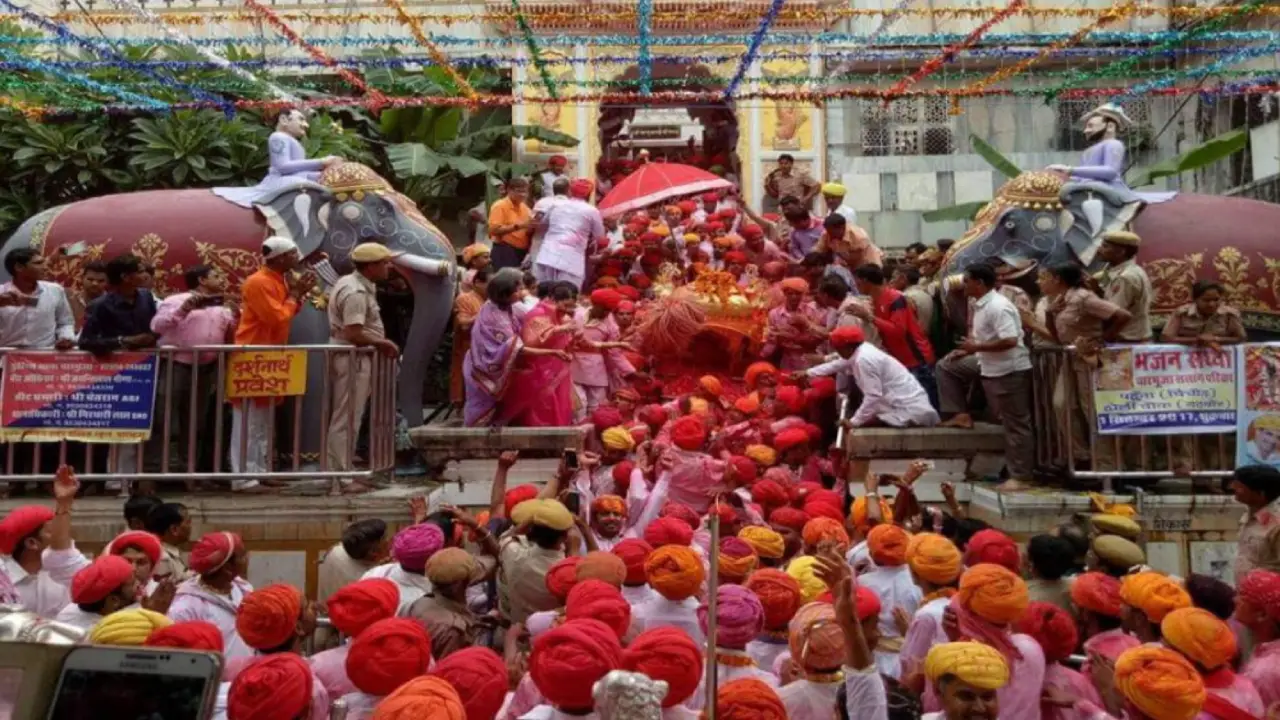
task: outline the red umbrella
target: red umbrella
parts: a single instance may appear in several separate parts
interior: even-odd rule
[[[699,168],[685,164],[648,162],[642,165],[610,191],[599,203],[598,208],[604,217],[612,217],[628,212],[643,209],[651,205],[673,198],[716,190],[732,188],[733,183]]]

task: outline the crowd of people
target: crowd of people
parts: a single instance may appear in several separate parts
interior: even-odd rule
[[[480,515],[411,500],[412,523],[396,531],[377,518],[352,523],[320,563],[317,603],[289,584],[253,588],[246,579],[251,553],[237,534],[210,528],[192,543],[189,509],[151,496],[134,496],[123,506],[127,528],[90,560],[71,538],[78,481],[65,465],[54,484],[54,506],[19,506],[0,520],[0,594],[7,625],[33,635],[101,645],[177,648],[220,653],[225,663],[214,717],[235,720],[322,720],[341,707],[347,719],[405,720],[647,720],[706,717],[709,707],[726,720],[918,719],[1231,720],[1272,717],[1280,702],[1280,471],[1264,465],[1238,468],[1228,486],[1246,510],[1234,570],[1236,587],[1209,576],[1174,577],[1146,566],[1143,520],[1128,506],[1107,506],[1019,543],[964,512],[947,486],[945,508],[921,505],[913,489],[929,463],[917,461],[901,476],[868,476],[857,499],[805,476],[805,456],[787,446],[776,466],[760,447],[728,464],[721,485],[692,493],[681,475],[689,451],[660,442],[633,448],[616,425],[596,434],[602,453],[584,453],[577,471],[565,464],[543,485],[507,486],[517,452],[500,457],[488,506]],[[698,430],[690,420],[672,431],[677,438]],[[892,506],[881,495],[882,485],[897,488]]]

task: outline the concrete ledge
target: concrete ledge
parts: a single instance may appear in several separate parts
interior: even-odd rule
[[[947,428],[860,428],[846,433],[845,449],[849,458],[971,458],[982,453],[1005,453],[1004,433],[1002,426],[986,423],[977,423],[974,429],[966,430]]]
[[[424,425],[409,430],[410,441],[421,454],[429,469],[429,476],[439,478],[449,461],[475,459],[495,459],[505,450],[517,450],[531,454],[544,453],[558,455],[567,449],[583,450],[587,426],[531,428],[474,428],[457,425]]]

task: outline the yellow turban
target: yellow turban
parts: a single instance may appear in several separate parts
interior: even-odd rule
[[[601,434],[602,443],[606,449],[616,451],[630,451],[634,449],[635,445],[635,441],[628,429],[621,426],[616,426],[607,429]]]
[[[846,189],[842,184],[834,182],[829,182],[821,185],[820,192],[825,196],[836,197],[843,198],[846,194]]]
[[[689,400],[690,413],[694,415],[707,415],[709,412],[709,404],[705,399],[697,397],[690,397]]]
[[[744,451],[744,455],[758,464],[767,466],[771,466],[775,464],[777,460],[777,455],[775,450],[769,446],[761,444],[753,444],[747,446]]]
[[[1235,635],[1226,623],[1208,611],[1198,608],[1181,608],[1168,613],[1161,623],[1161,633],[1166,643],[1207,670],[1211,671],[1231,661],[1236,656],[1237,646]]]
[[[1129,516],[1114,514],[1099,514],[1091,517],[1092,527],[1104,534],[1118,535],[1127,539],[1136,541],[1141,533],[1141,526]]]
[[[951,642],[936,645],[929,650],[925,662],[925,673],[929,680],[936,684],[942,677],[953,676],[971,686],[984,690],[998,690],[1008,683],[1010,670],[1004,656],[994,648],[978,642]]]
[[[834,606],[829,603],[814,602],[803,606],[789,622],[789,646],[793,660],[804,669],[816,672],[832,671],[841,667],[845,659],[845,645],[843,632],[836,618]]]
[[[1173,610],[1192,606],[1191,598],[1182,586],[1162,573],[1151,571],[1146,571],[1123,577],[1121,585],[1121,598],[1124,603],[1141,611],[1151,622],[1159,623]]]
[[[866,496],[860,496],[853,501],[850,513],[850,522],[865,536],[870,527],[868,519],[867,500]],[[892,524],[893,520],[892,510],[884,498],[879,498],[880,522]]]
[[[737,536],[751,545],[759,557],[774,560],[783,558],[785,550],[785,540],[780,534],[768,527],[753,525],[742,528]]]
[[[665,224],[655,224],[651,226],[650,231],[664,238],[670,237],[671,233],[670,229]]]
[[[1128,539],[1115,535],[1099,535],[1091,540],[1091,548],[1100,560],[1115,568],[1126,571],[1134,566],[1144,564],[1145,556],[1140,547]]]
[[[174,623],[163,614],[140,608],[117,611],[105,617],[90,629],[88,639],[91,643],[104,645],[141,646],[153,631],[170,626]]]
[[[679,601],[692,597],[698,593],[707,574],[698,555],[691,547],[679,545],[665,545],[653,551],[645,562],[646,579],[651,588],[667,599],[673,601]]]
[[[1252,422],[1251,427],[1257,430],[1263,430],[1273,432],[1280,431],[1280,416],[1272,415],[1264,415],[1259,417]]]
[[[1088,493],[1094,513],[1117,515],[1125,517],[1132,517],[1136,515],[1136,509],[1127,504],[1113,504],[1109,503],[1106,497],[1098,493]]]
[[[826,585],[816,574],[817,557],[804,555],[795,558],[787,565],[786,573],[796,580],[800,586],[803,603],[809,603],[827,590]]]
[[[912,537],[907,549],[908,563],[914,573],[922,579],[932,584],[944,586],[954,583],[960,573],[962,562],[962,555],[954,543],[944,536],[933,533],[919,533]]]
[[[512,513],[512,521],[517,525],[528,523],[535,525],[540,525],[561,532],[569,530],[574,524],[573,516],[563,504],[556,500],[539,498],[523,502],[516,506]]]
[[[697,244],[700,240],[700,236],[695,233],[686,233],[683,235],[683,239],[686,244]]]
[[[969,568],[960,578],[957,597],[961,605],[988,622],[999,625],[1006,625],[1017,621],[1025,613],[1029,600],[1028,588],[1023,580],[1005,567],[990,563],[982,563]]]
[[[1206,691],[1201,675],[1191,663],[1175,651],[1155,645],[1142,645],[1126,651],[1120,655],[1115,664],[1115,684],[1125,698],[1147,717],[1153,720],[1191,720],[1199,713],[1206,698]]]
[[[464,248],[462,255],[464,265],[469,265],[474,258],[482,256],[490,255],[491,251],[489,247],[480,243],[475,243]]]

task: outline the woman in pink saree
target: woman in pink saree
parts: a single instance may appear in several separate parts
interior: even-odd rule
[[[568,283],[560,283],[533,309],[524,316],[521,335],[524,350],[517,362],[496,424],[529,427],[560,427],[573,425],[573,390],[571,370],[572,354],[569,350],[577,338],[578,328],[573,319],[578,293],[576,288]]]

